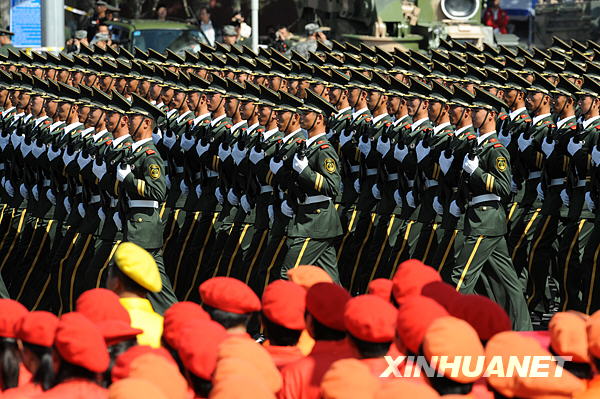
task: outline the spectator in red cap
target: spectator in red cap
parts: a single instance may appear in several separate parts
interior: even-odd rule
[[[292,282],[283,280],[277,280],[267,286],[263,294],[261,320],[268,342],[264,344],[266,349],[279,369],[288,364],[302,358],[302,353],[297,345],[302,332],[305,327],[306,292],[304,288]]]
[[[8,390],[3,393],[2,398],[11,398],[15,399],[37,395],[50,388],[54,380],[54,372],[52,356],[52,348],[58,323],[58,318],[51,313],[42,311],[27,313],[20,322],[16,332],[17,337],[21,343],[21,356],[24,365],[31,374],[33,378],[27,383]]]
[[[375,295],[380,297],[385,300],[390,301],[392,300],[391,295],[392,294],[393,282],[389,279],[383,278],[379,278],[373,280],[368,284],[367,293]]]
[[[62,316],[59,321],[54,342],[55,354],[55,362],[57,369],[55,386],[41,395],[42,398],[71,399],[93,399],[100,398],[105,399],[107,395],[107,390],[99,385],[100,375],[106,371],[109,365],[109,357],[106,345],[102,336],[95,325],[84,316],[73,311]]]
[[[351,346],[355,349],[363,363],[367,365],[373,375],[379,377],[388,365],[384,358],[388,352],[395,336],[396,328],[397,309],[389,302],[377,296],[368,294],[353,298],[346,304],[344,315],[345,325]]]
[[[406,299],[398,310],[397,317],[397,334],[401,341],[399,347],[405,348],[411,356],[419,353],[422,342],[426,332],[430,325],[438,318],[450,315],[442,306],[432,299],[420,296],[414,296]]]
[[[17,328],[21,320],[28,312],[26,308],[18,302],[10,299],[0,299],[0,359],[3,359],[0,363],[0,392],[20,385],[22,375],[25,370],[22,365],[16,340]]]
[[[397,304],[401,304],[402,300],[413,295],[421,295],[422,288],[430,283],[441,280],[439,273],[432,267],[424,265],[421,261],[414,259],[410,259],[400,264],[392,280],[393,282],[393,298]]]
[[[481,340],[484,345],[491,337],[500,332],[512,330],[512,323],[506,311],[499,305],[490,299],[480,295],[468,294],[470,295],[461,295],[457,297],[451,302],[446,307],[450,315],[467,321],[477,332]]]
[[[350,348],[346,339],[346,334],[344,322],[344,310],[347,303],[350,299],[350,294],[342,287],[333,283],[317,283],[307,291],[306,300],[306,314],[305,318],[308,331],[315,341],[315,345],[309,355],[302,359],[287,365],[281,371],[283,379],[283,386],[278,396],[283,399],[317,399],[321,397],[321,381],[325,373],[334,362],[340,359],[354,357],[354,351]]]
[[[212,319],[220,324],[231,334],[246,334],[249,321],[253,314],[261,310],[261,304],[259,299],[249,286],[239,280],[229,277],[216,277],[208,280],[201,284],[199,288],[202,306]]]

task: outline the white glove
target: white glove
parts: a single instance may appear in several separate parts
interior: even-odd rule
[[[245,213],[250,213],[252,209],[252,208],[248,200],[247,195],[244,194],[241,198],[240,201],[241,206]]]
[[[384,143],[382,140],[382,136],[380,136],[377,141],[376,149],[382,156],[383,157],[390,151],[391,147],[391,140],[388,138]]]
[[[75,159],[77,154],[74,151],[73,155],[69,155],[67,150],[65,150],[62,156],[63,162],[65,166],[67,166]]]
[[[23,140],[23,142],[20,149],[23,156],[24,157],[25,157],[31,152],[32,148],[32,143],[28,144],[26,144]]]
[[[433,202],[433,208],[435,212],[439,215],[443,215],[444,211],[442,204],[439,201],[439,200],[438,196],[435,196]]]
[[[35,201],[39,201],[39,192],[38,187],[39,186],[35,185],[34,186],[32,189],[32,194],[35,200]]]
[[[542,150],[546,157],[548,159],[554,150],[556,143],[553,139],[549,144],[545,138],[542,142],[541,146]]]
[[[119,182],[123,182],[126,177],[131,173],[132,173],[131,166],[127,164],[125,168],[120,167],[122,166],[117,167],[117,179]]]
[[[358,180],[357,178],[354,182],[354,190],[358,193],[360,193],[360,189],[361,187],[359,178]]]
[[[331,129],[326,133],[326,137],[328,140],[332,138],[331,137],[335,134],[335,130],[334,129]]]
[[[37,143],[32,147],[32,153],[33,155],[36,159],[40,157],[46,150],[46,145],[44,144],[41,145]]]
[[[203,155],[205,152],[209,150],[210,146],[210,145],[207,141],[207,144],[203,146],[202,144],[202,140],[199,140],[196,146],[196,150],[197,154],[199,157]]]
[[[253,147],[250,152],[249,159],[254,165],[258,164],[258,162],[259,162],[265,158],[265,154],[263,150],[259,151],[261,152],[256,151],[255,147]]]
[[[431,146],[425,147],[423,145],[423,140],[421,140],[417,145],[416,147],[417,161],[419,163],[429,154],[431,150]]]
[[[220,187],[217,187],[215,190],[215,196],[219,204],[223,204],[224,202],[224,198],[221,192]]]
[[[526,150],[532,143],[533,139],[530,135],[530,137],[529,139],[525,139],[525,133],[521,133],[518,138],[518,147],[520,152],[522,152]]]
[[[118,231],[122,230],[122,224],[121,219],[118,212],[116,212],[113,214],[113,218],[112,218]]]
[[[565,206],[569,206],[570,202],[570,198],[565,188],[560,192],[560,196],[562,201]]]
[[[247,153],[247,149],[240,150],[238,144],[233,147],[232,153],[232,157],[236,165],[239,165],[241,162],[245,157]]]
[[[578,151],[582,149],[582,144],[580,140],[578,143],[576,143],[574,142],[574,138],[572,137],[569,142],[567,148],[568,151],[571,156],[574,156]]]
[[[283,161],[281,160],[277,162],[273,157],[270,161],[269,166],[270,170],[274,176],[275,175],[276,175],[283,165]]]
[[[353,136],[353,132],[352,131],[348,132],[346,132],[346,129],[343,129],[340,133],[340,140],[339,138],[340,147],[342,147],[351,140]]]
[[[395,147],[394,152],[394,158],[399,161],[402,162],[408,154],[408,148],[405,144],[401,150],[398,145],[398,143]]]
[[[394,195],[393,193],[394,199],[397,205],[401,206],[402,204],[402,199],[399,189],[395,190]]]
[[[104,222],[106,219],[106,215],[102,207],[100,207],[98,211],[98,216],[101,222]]]
[[[55,151],[52,147],[53,146],[49,146],[48,153],[48,157],[49,161],[52,161],[61,155],[61,154],[60,150]]]
[[[590,192],[586,192],[585,195],[585,200],[587,208],[591,211],[594,211],[595,207],[594,201],[592,200]]]
[[[447,158],[445,155],[445,151],[441,151],[443,152],[440,155],[439,159],[440,169],[445,176],[448,172],[452,164],[454,159],[454,155],[449,155],[451,156]]]
[[[477,156],[472,160],[470,159],[468,154],[464,157],[463,164],[463,169],[470,175],[478,168],[479,164],[479,160]]]
[[[197,198],[200,198],[202,193],[202,189],[201,185],[197,185],[195,191]]]
[[[188,194],[189,192],[189,188],[187,184],[186,184],[184,180],[183,179],[180,183],[179,187],[182,194]]]
[[[169,189],[171,188],[171,182],[170,178],[168,174],[165,175],[166,188]]]
[[[187,138],[185,134],[181,136],[181,141],[180,145],[183,151],[186,152],[188,151],[194,146],[195,142],[195,141],[193,137],[189,139]]]
[[[594,166],[600,165],[600,151],[597,150],[597,146],[593,146],[592,151],[592,161]]]
[[[274,218],[274,208],[272,204],[270,204],[269,206],[268,204],[267,210],[268,216],[271,223],[273,222]]]
[[[19,188],[20,195],[24,198],[27,199],[29,195],[28,191],[25,185],[22,183]]]
[[[412,208],[416,208],[415,200],[414,199],[414,195],[412,191],[409,191],[406,196],[406,201],[408,205]]]
[[[295,171],[300,175],[303,171],[308,165],[308,160],[306,156],[305,156],[301,159],[299,159],[298,154],[295,154],[293,159],[292,166]]]
[[[362,154],[366,157],[368,156],[371,150],[372,145],[371,144],[371,140],[367,138],[365,142],[365,138],[363,138],[359,140],[358,147]]]
[[[80,152],[77,157],[77,162],[81,170],[82,169],[86,167],[84,166],[87,166],[91,160],[91,158],[88,154],[87,157],[84,157],[82,152]]]
[[[284,200],[281,204],[281,212],[286,216],[290,218],[291,218],[294,216],[294,212],[292,208],[288,205],[287,200]]]
[[[229,203],[233,206],[235,206],[239,205],[239,199],[235,193],[234,192],[233,188],[230,188],[227,194],[227,199]]]
[[[229,145],[227,149],[224,148],[223,144],[220,144],[218,150],[218,155],[221,160],[221,161],[225,161],[231,154],[231,148]]]
[[[46,196],[48,200],[49,200],[52,205],[56,205],[56,198],[51,189],[50,189],[46,192]]]
[[[176,143],[177,139],[176,135],[172,132],[169,135],[168,131],[163,137],[163,144],[169,149],[171,149],[174,145]]]
[[[83,203],[80,203],[77,208],[77,210],[79,214],[82,218],[84,218],[86,214],[86,211],[84,206]]]
[[[380,200],[381,198],[381,194],[377,184],[376,184],[374,185],[373,185],[371,190],[373,195],[375,199]]]
[[[92,170],[94,175],[100,180],[106,173],[106,165],[104,161],[102,161],[102,162],[99,166],[96,161],[93,163]]]
[[[157,133],[152,132],[152,140],[155,145],[156,145],[161,141],[162,137],[162,133],[159,128],[158,130],[157,128]]]
[[[544,199],[544,192],[541,183],[538,183],[537,188],[536,186],[537,194],[537,198],[541,200],[542,202]]]
[[[71,206],[70,201],[68,197],[65,197],[63,203],[65,209],[68,215],[69,214],[70,214],[72,209]]]
[[[456,217],[460,217],[462,213],[460,208],[456,202],[456,200],[453,200],[450,205],[449,210],[449,211],[452,215]]]
[[[518,191],[518,187],[517,183],[516,183],[513,178],[513,180],[511,180],[511,192],[513,193],[517,193]]]
[[[7,179],[3,185],[5,189],[5,190],[10,197],[13,197],[15,193],[14,194],[14,189],[10,181],[8,180]]]
[[[506,134],[504,130],[500,132],[498,136],[498,139],[503,146],[506,147],[510,144],[511,140],[510,134],[507,131]]]

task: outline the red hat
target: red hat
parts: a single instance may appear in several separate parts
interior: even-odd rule
[[[76,311],[82,314],[94,323],[107,320],[120,320],[129,324],[131,323],[129,314],[119,301],[119,296],[110,290],[102,288],[95,288],[84,292],[79,297],[76,302]]]
[[[22,317],[26,315],[28,311],[23,305],[16,301],[11,299],[0,299],[0,337],[9,338],[16,338],[17,327]]]
[[[494,334],[504,331],[508,331],[512,329],[512,324],[509,317],[503,308],[489,298],[479,295],[459,295],[455,300],[448,304],[447,309],[450,314],[455,317],[467,321],[477,332],[481,340],[486,341],[490,339]]]
[[[430,325],[438,318],[448,316],[448,312],[442,306],[432,299],[421,296],[410,296],[403,301],[397,313],[397,333],[406,347],[414,354],[418,353],[420,347],[426,332]]]
[[[247,285],[241,281],[230,277],[214,277],[201,284],[199,288],[201,298],[204,304],[223,311],[238,314],[243,314],[260,311],[261,309],[261,304],[259,299],[252,289]]]
[[[367,294],[352,298],[346,304],[344,312],[344,318],[346,330],[353,336],[361,340],[369,342],[378,343],[390,342],[394,340],[396,325],[397,309],[388,301],[374,295]]]
[[[211,380],[217,364],[218,352],[220,343],[228,337],[227,332],[221,325],[213,321],[196,319],[191,321],[184,325],[181,332],[178,353],[184,366],[193,374],[205,380]]]
[[[405,297],[412,295],[421,295],[422,288],[427,284],[436,281],[441,281],[441,278],[438,272],[432,267],[424,265],[421,261],[414,259],[410,259],[400,264],[397,271],[392,279],[393,283],[393,294],[397,302],[400,304]]]
[[[137,345],[130,348],[117,357],[114,365],[111,371],[111,375],[112,383],[129,377],[131,364],[139,357],[148,354],[155,354],[164,358],[174,364],[177,364],[170,353],[165,348],[153,348],[149,346],[141,345]]]
[[[451,302],[462,295],[456,291],[455,287],[445,282],[441,281],[435,281],[424,285],[421,291],[421,295],[433,299],[446,308],[447,309]]]
[[[54,345],[60,355],[65,361],[84,368],[92,372],[101,373],[107,370],[109,363],[109,357],[106,345],[102,336],[98,329],[93,323],[80,313],[72,312],[63,315],[60,319],[56,333]]]
[[[262,313],[271,321],[286,328],[293,330],[302,330],[306,327],[304,317],[306,306],[306,290],[299,285],[286,280],[276,280],[267,286],[263,294],[262,301]]]
[[[319,322],[329,328],[341,331],[345,331],[344,316],[345,305],[351,297],[347,290],[333,283],[317,283],[310,288],[307,292],[306,299],[306,307],[309,313]]]
[[[44,311],[35,311],[27,314],[22,318],[16,333],[18,339],[24,342],[35,345],[46,347],[52,347],[55,338],[56,330],[58,326],[59,320],[54,314]]]
[[[292,282],[301,286],[306,290],[307,290],[315,284],[322,282],[333,282],[331,276],[323,269],[317,266],[309,265],[298,265],[300,266],[291,269],[287,271],[288,279]]]
[[[192,320],[211,320],[211,319],[207,312],[199,305],[193,302],[183,301],[174,304],[165,311],[163,325],[163,333],[162,337],[165,342],[174,349],[177,350],[180,349],[176,347],[182,326]]]
[[[142,334],[144,330],[133,328],[127,323],[121,320],[106,320],[95,323],[96,324],[102,335],[107,346],[111,346],[137,337],[137,335]]]
[[[378,296],[387,301],[390,301],[392,292],[393,284],[392,280],[383,278],[379,278],[371,281],[368,285],[367,293],[372,294]]]

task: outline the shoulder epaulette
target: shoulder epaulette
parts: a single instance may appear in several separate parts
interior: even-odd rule
[[[526,119],[524,118],[528,118],[528,115],[527,114],[523,114],[522,113],[521,118]]]
[[[389,127],[392,123],[393,122],[388,122],[384,125],[387,127]]]
[[[472,134],[468,136],[467,135],[467,139],[472,140],[472,139],[476,139],[476,136]]]
[[[319,147],[322,149],[324,149],[329,148],[329,144],[324,144]]]
[[[502,120],[505,120],[508,116],[507,114],[504,114],[500,116],[501,121]]]
[[[325,140],[321,140],[316,143],[319,144],[326,142],[325,141]]]
[[[146,154],[149,155],[151,155],[155,153],[155,151],[151,149],[147,149],[149,150],[146,150]]]
[[[497,142],[498,140],[494,138],[492,138],[488,141],[491,143]]]
[[[112,140],[108,140],[108,142],[107,140],[105,144],[108,145],[112,144]]]
[[[190,125],[193,123],[193,119],[190,119],[190,121],[189,119],[187,123]]]
[[[454,133],[452,132],[448,132],[448,136],[450,137],[454,136]]]
[[[45,119],[44,124],[51,124],[51,121],[50,120],[46,120]]]
[[[229,129],[230,128],[233,126],[230,124],[225,124],[225,127]]]
[[[130,142],[126,142],[122,144],[126,146],[130,146],[133,144]]]
[[[296,140],[296,143],[301,143],[306,140],[300,138]]]
[[[410,123],[406,125],[403,127],[410,129],[412,126]]]
[[[597,129],[600,129],[600,125],[594,127]]]
[[[500,143],[497,143],[492,146],[495,148],[503,147],[504,146]]]
[[[576,130],[577,129],[576,125],[571,125],[569,128],[572,130]]]
[[[371,122],[372,119],[368,117],[364,120],[367,122]],[[363,115],[364,116],[367,114]]]
[[[524,122],[528,123],[532,122],[532,120],[528,118],[524,120],[526,121]]]

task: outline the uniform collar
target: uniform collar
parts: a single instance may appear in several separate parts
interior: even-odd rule
[[[443,123],[438,125],[433,128],[433,132],[436,134],[443,130],[445,128],[449,126],[450,126],[450,122],[445,122]]]
[[[210,112],[203,114],[197,117],[193,120],[193,124],[194,126],[198,124],[203,120],[208,119],[210,119]]]
[[[496,133],[495,129],[494,131],[489,132],[482,135],[477,138],[478,142],[478,144],[480,144],[484,142],[486,140],[491,136]]]
[[[134,151],[138,149],[140,147],[148,142],[152,141],[152,137],[137,141],[132,144],[132,150]]]
[[[48,119],[48,116],[41,116],[43,117],[36,118],[34,122],[34,124],[36,127],[45,120]]]
[[[552,115],[550,113],[547,113],[543,114],[536,116],[532,118],[532,123],[533,125],[537,124],[537,123],[545,118],[546,118]]]
[[[326,135],[326,133],[324,132],[315,136],[308,138],[306,142],[306,146],[307,148],[309,147],[321,137]]]
[[[62,121],[56,121],[58,122],[54,122],[50,127],[50,131],[52,131],[56,129],[56,128],[62,124],[66,123]],[[78,121],[77,123],[79,123]]]
[[[372,123],[375,124],[379,122],[379,121],[383,119],[390,114],[386,113],[383,113],[373,118]]]
[[[561,119],[559,119],[556,124],[559,129],[563,126],[570,120],[575,118],[575,115],[574,115]]]
[[[217,124],[215,123],[217,123],[226,117],[226,115],[224,112],[221,116],[214,118],[210,123],[212,128],[213,127]]]
[[[126,139],[129,137],[132,137],[128,134],[123,136],[122,136],[113,140],[112,145],[113,143],[113,147],[116,147]]]
[[[30,113],[28,114],[27,114],[23,117],[23,121],[26,122],[27,122],[31,119],[33,115]]]
[[[176,122],[179,123],[189,114],[193,111],[189,110],[185,112],[177,117]]]
[[[398,119],[396,119],[393,123],[394,126],[397,126],[399,124],[408,117],[408,114],[406,114],[404,115]]]
[[[600,116],[596,116],[594,117],[593,117],[583,121],[582,124],[584,129],[586,129],[595,121],[600,118]]]
[[[176,111],[177,113],[177,109],[175,108],[170,110],[166,112],[167,119],[171,117]]]
[[[294,136],[303,129],[298,129],[293,132],[289,134],[288,135],[283,137],[283,142],[286,143]]]
[[[352,114],[352,119],[353,121],[357,119],[358,117],[359,116],[365,112],[369,111],[368,110],[368,108],[366,107],[363,108],[357,111]]]
[[[234,132],[243,125],[247,123],[247,121],[245,120],[241,120],[241,121],[233,125],[230,130],[232,132]]]
[[[509,113],[509,116],[512,122],[519,114],[520,114],[527,109],[525,108],[527,107],[521,107]]]
[[[472,124],[470,124],[468,125],[463,127],[455,131],[455,135],[458,136],[468,129],[471,128],[472,128]]]
[[[352,109],[351,108],[350,106],[349,106],[339,110],[338,111],[335,116],[337,118],[338,118],[344,114],[346,112]]]
[[[8,114],[14,110],[15,110],[15,107],[13,106],[9,108],[2,112],[2,117],[4,117]]]
[[[252,125],[247,128],[247,133],[251,133],[252,132],[260,126],[258,122]]]
[[[78,127],[83,125],[82,123],[78,121],[70,124],[64,128],[64,133],[66,134]],[[60,122],[56,122],[50,127],[57,127],[54,125],[56,125]],[[60,123],[62,123],[61,121]]]
[[[103,129],[103,130],[93,135],[92,138],[94,142],[98,141],[104,134],[108,132],[107,129]]]
[[[412,124],[412,131],[416,131],[420,125],[424,123],[430,119],[428,117],[424,117],[424,118],[418,120]]]
[[[278,128],[273,128],[275,129],[272,129],[263,133],[262,136],[264,140],[268,139],[272,136],[276,134],[278,132]]]
[[[88,136],[89,134],[95,130],[95,128],[94,127],[90,127],[81,131],[81,136],[84,137]]]

